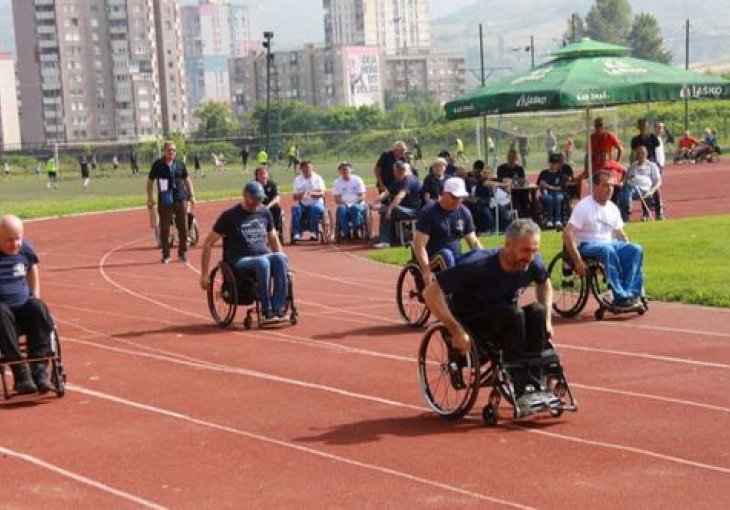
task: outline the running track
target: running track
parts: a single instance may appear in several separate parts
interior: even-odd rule
[[[718,508],[730,504],[730,311],[655,302],[647,316],[593,321],[588,310],[582,319],[557,323],[557,342],[581,406],[579,413],[509,422],[491,429],[481,426],[482,393],[472,415],[457,423],[445,422],[426,409],[417,385],[415,356],[421,333],[401,327],[394,306],[394,282],[399,268],[368,262],[357,247],[300,246],[286,249],[296,273],[296,293],[302,317],[298,326],[266,331],[244,331],[239,321],[227,331],[212,326],[203,292],[198,288],[199,249],[192,250],[191,264],[159,265],[159,251],[150,247],[145,210],[27,223],[27,236],[34,242],[42,261],[43,292],[59,324],[69,382],[66,398],[0,405],[0,486],[2,507],[110,508],[161,507],[223,508],[348,507],[596,508]],[[730,189],[724,165],[709,165],[668,171],[666,196],[673,216],[727,212]],[[205,230],[225,203],[201,205],[197,215]]]

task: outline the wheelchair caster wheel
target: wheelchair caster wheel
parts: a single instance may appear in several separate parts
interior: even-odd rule
[[[493,405],[489,404],[484,407],[482,414],[483,420],[486,426],[492,426],[496,425],[498,421],[496,409]]]
[[[563,413],[563,409],[561,408],[552,408],[548,410],[551,416],[556,418],[560,417]]]
[[[252,318],[249,316],[248,316],[244,319],[243,323],[244,327],[246,330],[250,330],[252,327]]]
[[[604,318],[605,313],[605,309],[601,307],[597,310],[596,311],[594,315],[596,320],[600,321],[601,320]]]
[[[296,314],[292,314],[290,317],[289,321],[291,325],[296,325],[298,321],[298,315]]]

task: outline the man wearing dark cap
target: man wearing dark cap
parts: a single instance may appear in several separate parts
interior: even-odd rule
[[[204,241],[201,268],[200,286],[203,290],[207,290],[209,283],[210,254],[213,246],[219,239],[223,238],[223,259],[237,271],[248,270],[256,274],[258,295],[263,315],[262,324],[285,319],[284,310],[286,296],[288,263],[275,229],[271,212],[261,203],[265,196],[263,186],[255,180],[244,185],[242,202],[223,212]]]
[[[545,228],[552,228],[563,229],[562,221],[563,203],[565,199],[565,190],[567,179],[566,175],[562,170],[562,159],[560,154],[551,154],[549,158],[549,168],[542,171],[538,176],[537,183],[541,192],[540,199],[543,205],[545,213]]]

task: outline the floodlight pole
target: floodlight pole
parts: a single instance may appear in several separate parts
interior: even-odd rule
[[[535,57],[534,46],[534,36],[530,36],[530,48],[531,64],[531,68],[533,68],[534,70],[535,64],[535,60],[534,55]]]
[[[483,28],[481,22],[479,25],[480,59],[481,67],[481,86],[484,87],[486,82],[484,56],[483,33]],[[485,113],[482,117],[483,121],[483,137],[484,159],[486,161],[488,161],[488,140],[487,121],[487,117]]]
[[[265,147],[267,151],[271,151],[270,142],[270,113],[271,91],[271,63],[272,59],[271,48],[271,40],[274,35],[272,31],[265,31],[263,34],[264,40],[262,44],[266,49],[266,110],[265,119],[266,141],[266,145]]]
[[[689,70],[689,19],[686,19],[685,28],[685,69]],[[686,96],[684,99],[684,131],[687,131],[689,129],[688,124],[688,99]]]

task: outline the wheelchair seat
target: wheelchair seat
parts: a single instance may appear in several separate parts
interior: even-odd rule
[[[496,425],[499,419],[500,404],[503,397],[512,409],[512,417],[518,419],[526,417],[517,405],[510,371],[516,368],[527,369],[530,376],[530,383],[553,396],[554,402],[535,409],[529,414],[548,413],[554,417],[560,417],[566,411],[576,412],[578,408],[577,402],[568,382],[558,355],[553,346],[539,354],[506,363],[499,348],[483,339],[475,338],[470,344],[470,351],[463,355],[452,348],[449,331],[442,323],[436,323],[427,330],[421,342],[418,357],[418,371],[421,390],[428,405],[443,418],[449,420],[458,419],[469,413],[476,401],[480,387],[490,387],[489,398],[482,412],[485,425]]]

